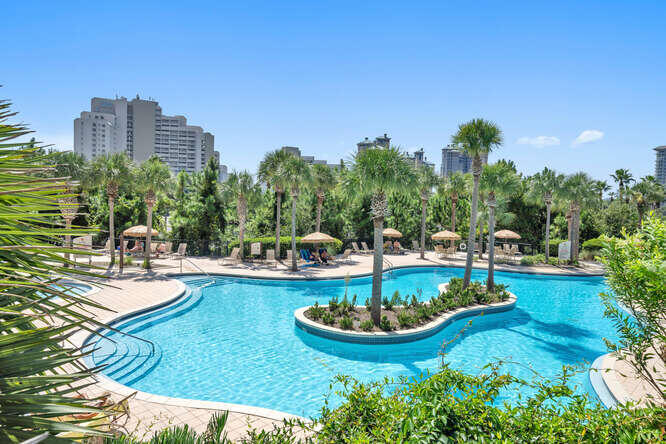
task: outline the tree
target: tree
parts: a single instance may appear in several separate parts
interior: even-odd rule
[[[630,195],[632,200],[635,204],[639,215],[638,227],[642,227],[642,224],[645,213],[649,210],[655,208],[658,204],[666,199],[666,194],[663,186],[654,180],[654,178],[647,177],[643,179],[630,190]]]
[[[210,245],[221,237],[221,233],[223,232],[226,225],[226,221],[224,213],[224,200],[220,192],[220,187],[218,182],[219,172],[218,164],[212,156],[199,176],[196,185],[196,196],[201,206],[202,210],[198,216],[197,222],[197,226],[199,234],[197,239],[201,240],[202,244],[200,250],[202,254],[207,254],[210,250]]]
[[[248,206],[253,204],[259,194],[259,192],[250,173],[246,171],[238,172],[233,171],[229,176],[224,185],[225,191],[230,197],[236,201],[236,206],[239,225],[239,235],[240,257],[243,258],[244,254],[244,242],[245,226],[247,218]]]
[[[289,186],[291,201],[291,243],[292,257],[291,270],[295,272],[297,268],[296,241],[296,206],[301,187],[311,184],[312,178],[309,166],[301,159],[292,155],[284,164],[284,174]]]
[[[383,221],[388,214],[387,199],[388,193],[411,188],[416,180],[413,166],[409,164],[404,154],[395,147],[381,148],[377,147],[368,149],[356,154],[351,162],[351,170],[345,177],[345,187],[347,194],[355,196],[360,195],[371,196],[371,212],[373,220],[374,236],[373,278],[371,302],[371,317],[375,325],[379,325],[381,314],[381,292],[383,264]]]
[[[420,258],[424,260],[426,228],[426,214],[428,201],[434,189],[440,184],[440,180],[439,176],[435,174],[433,168],[422,164],[416,171],[416,184],[421,202],[420,244]]]
[[[315,231],[321,231],[321,212],[324,199],[326,194],[334,188],[336,184],[336,176],[328,165],[316,164],[312,168],[312,180],[317,199],[317,205],[316,216]]]
[[[451,197],[451,231],[456,232],[456,215],[459,198],[469,192],[470,184],[470,175],[464,175],[460,172],[455,172],[444,182],[444,193]],[[453,239],[450,243],[453,244]]]
[[[149,159],[142,163],[137,174],[137,183],[139,188],[144,194],[144,200],[146,205],[147,211],[146,225],[147,229],[144,256],[144,269],[151,269],[150,261],[152,229],[153,225],[152,221],[153,208],[157,200],[157,194],[166,191],[169,185],[170,173],[168,166],[156,155],[152,155]]]
[[[623,200],[625,189],[630,183],[635,182],[633,176],[628,169],[617,169],[614,174],[611,174],[610,177],[618,184],[618,188],[619,198]]]
[[[542,200],[546,206],[545,246],[545,263],[549,264],[549,245],[550,235],[551,209],[553,201],[553,195],[558,191],[561,186],[564,176],[555,172],[545,167],[542,171],[532,176],[528,179],[526,200],[531,203],[540,203]]]
[[[275,239],[276,256],[280,259],[280,225],[282,196],[288,185],[288,180],[285,174],[285,163],[294,155],[282,150],[276,150],[266,154],[259,167],[258,174],[258,179],[269,187],[273,187],[276,194],[276,215]]]
[[[611,188],[606,181],[602,181],[598,180],[593,182],[593,187],[594,191],[598,194],[598,197],[600,204],[603,203],[603,195],[611,190]]]
[[[572,259],[575,263],[578,259],[580,243],[580,230],[581,222],[580,218],[582,206],[593,204],[597,196],[593,188],[593,181],[585,172],[578,172],[565,178],[559,191],[560,197],[568,202],[570,206],[569,210],[571,215],[571,236],[570,234]]]
[[[479,183],[482,164],[481,155],[487,154],[503,143],[502,131],[495,123],[478,118],[460,125],[457,132],[452,138],[453,144],[457,145],[469,156],[473,159],[472,164],[473,186],[469,236],[465,270],[463,282],[463,287],[466,288],[470,285],[473,260],[476,223],[478,207]]]
[[[506,163],[495,163],[497,164],[484,166],[480,181],[481,188],[487,193],[488,219],[489,248],[488,261],[488,276],[486,285],[487,291],[492,292],[494,289],[494,250],[495,238],[494,234],[495,224],[495,209],[497,205],[496,195],[509,197],[517,192],[520,187],[520,179],[513,169]]]
[[[98,157],[93,161],[85,175],[84,183],[104,187],[108,198],[109,214],[109,243],[110,265],[115,264],[115,245],[114,206],[115,202],[118,197],[120,188],[131,182],[133,165],[130,159],[123,153],[114,153],[109,155],[103,155]]]

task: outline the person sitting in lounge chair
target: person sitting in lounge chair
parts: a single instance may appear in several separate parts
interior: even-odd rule
[[[399,254],[401,251],[401,244],[397,240],[393,242],[393,252],[397,254]]]
[[[330,256],[326,248],[323,248],[319,250],[319,257],[322,262],[322,263],[327,264],[330,259]]]
[[[130,253],[138,253],[143,252],[143,243],[137,240],[135,243],[134,247],[127,251]]]
[[[389,240],[390,241],[386,241],[383,246],[384,250],[384,251],[388,252],[392,252],[393,251],[393,247],[391,241]]]

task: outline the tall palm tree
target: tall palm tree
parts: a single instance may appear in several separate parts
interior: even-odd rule
[[[470,176],[459,172],[454,172],[447,180],[444,187],[445,193],[449,195],[451,200],[451,231],[455,233],[456,227],[456,218],[457,206],[460,196],[467,194],[470,187]],[[453,239],[450,244],[453,244]]]
[[[662,185],[646,176],[630,190],[631,199],[635,203],[639,216],[639,227],[642,227],[642,223],[646,212],[654,207],[665,199],[666,199],[666,194]]]
[[[167,165],[156,155],[152,155],[149,159],[142,163],[137,174],[137,181],[139,188],[144,194],[144,198],[147,209],[147,218],[146,225],[147,229],[144,256],[144,269],[151,269],[150,261],[152,229],[152,218],[153,208],[157,199],[157,194],[165,191],[169,188],[170,171]]]
[[[633,182],[635,182],[633,176],[628,169],[617,169],[614,174],[611,174],[610,177],[618,184],[619,194],[620,201],[623,197],[627,198],[624,195],[626,187]]]
[[[71,251],[72,245],[70,232],[72,227],[72,222],[75,218],[79,207],[79,204],[77,196],[74,192],[75,184],[69,181],[66,185],[65,192],[58,200],[61,214],[65,222],[65,228],[67,233],[65,236],[65,248]],[[66,250],[65,255],[66,262],[70,260],[70,252]],[[66,263],[65,266],[70,265]]]
[[[468,241],[469,246],[467,251],[466,264],[463,283],[463,287],[467,288],[471,280],[471,274],[473,262],[476,223],[478,204],[479,182],[482,164],[481,156],[487,154],[503,143],[502,131],[495,123],[478,118],[460,125],[457,132],[452,138],[453,144],[458,145],[466,154],[472,158],[473,189],[472,198],[472,203]]]
[[[289,188],[291,200],[291,243],[292,257],[291,270],[295,272],[297,268],[296,241],[296,206],[298,197],[303,186],[311,185],[312,177],[309,165],[299,158],[292,155],[284,164],[284,174],[289,184]]]
[[[282,196],[289,184],[285,172],[285,163],[294,156],[286,151],[280,150],[276,150],[266,154],[259,167],[258,174],[258,180],[273,188],[276,195],[276,216],[275,239],[275,249],[278,260],[281,257],[280,252],[280,236],[281,206]]]
[[[312,180],[317,199],[317,208],[315,230],[317,232],[321,231],[321,212],[324,199],[327,193],[335,187],[336,183],[336,176],[328,165],[316,164],[312,168]]]
[[[84,180],[88,185],[105,187],[108,200],[109,214],[109,252],[112,266],[115,262],[115,242],[114,207],[115,201],[118,197],[120,188],[131,181],[133,166],[132,161],[123,153],[112,153],[114,154],[99,156],[91,163],[89,168],[86,172]]]
[[[593,183],[593,188],[594,190],[598,195],[599,202],[602,204],[603,203],[603,199],[604,193],[606,193],[611,190],[611,188],[609,184],[605,181],[598,180]]]
[[[415,172],[413,166],[407,160],[405,156],[398,148],[392,146],[387,148],[376,147],[367,149],[355,155],[352,160],[349,173],[344,176],[344,187],[347,194],[353,196],[371,196],[371,208],[374,230],[373,280],[371,302],[371,317],[375,325],[379,325],[381,314],[381,304],[383,260],[383,221],[388,214],[387,195],[392,192],[400,190],[411,189],[415,181]]]
[[[416,171],[416,186],[418,190],[421,201],[421,220],[420,243],[420,258],[424,260],[426,229],[426,220],[427,204],[434,188],[436,188],[441,182],[440,177],[435,173],[433,168],[425,165],[420,165]]]
[[[549,244],[550,234],[551,210],[553,202],[553,196],[560,188],[564,178],[563,174],[559,174],[549,168],[545,167],[542,171],[530,177],[527,184],[526,200],[537,204],[543,201],[546,206],[545,246],[545,260],[547,265],[549,260]]]
[[[497,164],[484,166],[480,181],[480,186],[487,194],[488,218],[489,251],[488,256],[488,274],[486,286],[488,291],[494,291],[494,250],[495,238],[494,234],[495,224],[495,211],[497,204],[496,196],[510,197],[516,193],[520,188],[521,183],[519,177],[507,163],[495,163]]]
[[[234,171],[229,175],[227,180],[224,185],[225,189],[225,193],[231,199],[235,200],[239,225],[239,235],[240,257],[243,258],[244,254],[244,241],[245,227],[247,219],[248,205],[252,205],[255,201],[259,192],[251,174],[246,171],[238,172]]]
[[[593,181],[585,172],[579,172],[566,177],[563,182],[558,194],[563,199],[569,202],[569,211],[571,219],[570,231],[571,251],[571,255],[574,262],[578,260],[580,239],[580,215],[582,207],[588,205],[594,205],[597,195],[593,188]]]

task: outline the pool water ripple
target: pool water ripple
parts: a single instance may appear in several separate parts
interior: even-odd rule
[[[201,278],[197,277],[191,291],[202,298],[173,316],[163,316],[152,322],[144,322],[134,332],[132,319],[119,323],[120,330],[133,333],[158,345],[162,354],[159,363],[137,379],[136,374],[124,375],[116,380],[142,391],[167,396],[243,404],[268,408],[304,416],[315,415],[323,404],[331,379],[337,374],[347,374],[365,381],[377,380],[383,377],[418,376],[428,371],[436,371],[441,360],[442,344],[450,341],[471,318],[458,320],[431,337],[414,342],[390,345],[370,345],[337,342],[309,334],[294,326],[293,313],[295,309],[316,302],[324,305],[333,295],[344,296],[344,280],[316,281],[271,281],[217,277],[218,285],[202,286]],[[507,312],[476,317],[456,342],[447,346],[445,360],[454,368],[477,374],[486,363],[501,359],[514,361],[521,364],[506,367],[518,377],[530,378],[533,370],[545,376],[555,376],[564,364],[590,363],[606,351],[602,337],[616,339],[612,323],[603,317],[603,308],[598,295],[606,289],[602,277],[565,277],[496,272],[496,282],[507,284],[518,299],[516,308]],[[415,268],[396,270],[383,284],[383,294],[390,296],[396,289],[403,295],[416,293],[417,288],[423,290],[422,299],[426,300],[437,293],[437,286],[455,276],[461,277],[464,270],[456,268]],[[371,277],[351,279],[348,289],[349,296],[358,295],[357,304],[362,305],[371,292]],[[574,378],[581,391],[592,392],[585,373]],[[484,280],[486,272],[475,269],[473,279]],[[510,401],[518,394],[508,391],[502,396]],[[113,335],[116,341],[132,340],[119,335]],[[182,279],[186,284],[195,278],[187,277]]]

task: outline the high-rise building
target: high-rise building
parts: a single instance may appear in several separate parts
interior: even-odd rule
[[[311,164],[309,165],[318,164],[327,165],[332,168],[338,168],[340,165],[328,164],[326,160],[317,159],[313,156],[306,156],[302,155],[301,151],[298,147],[288,146],[282,146],[281,150],[289,153],[301,159],[306,163]]]
[[[228,178],[228,169],[227,165],[220,164],[220,155],[219,151],[214,151],[213,154],[219,169],[218,177],[218,181],[221,182],[225,182]]]
[[[442,149],[442,161],[440,173],[442,177],[449,176],[456,172],[469,173],[472,169],[472,158],[457,148],[450,145],[448,145]],[[488,154],[481,155],[482,164],[487,164],[488,160]]]
[[[653,149],[656,151],[655,173],[655,177],[658,182],[666,187],[666,145],[662,146],[659,146]]]
[[[386,133],[382,136],[376,137],[373,141],[366,137],[361,142],[357,143],[357,152],[360,153],[366,149],[376,147],[380,147],[389,148],[391,139]]]
[[[188,125],[185,117],[181,115],[171,116],[163,115],[158,102],[151,100],[141,100],[138,95],[130,101],[123,97],[112,99],[95,97],[91,99],[91,111],[82,111],[80,117],[74,120],[74,151],[89,159],[105,154],[124,152],[136,162],[142,162],[155,153],[168,165],[173,172],[184,171],[190,173],[202,170],[214,151],[214,136],[198,126]]]
[[[425,156],[423,147],[421,149],[414,152],[413,155],[407,155],[407,158],[414,163],[415,166],[418,167],[422,165],[428,166],[434,170],[436,164],[428,162]]]

